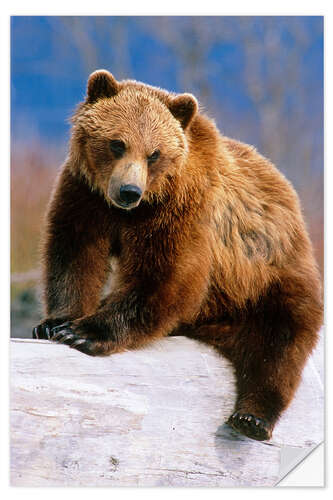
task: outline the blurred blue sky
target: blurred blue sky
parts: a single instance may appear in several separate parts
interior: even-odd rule
[[[302,71],[296,80],[291,80],[289,89],[281,88],[285,95],[283,106],[289,106],[291,114],[297,105],[297,91],[305,93],[302,103],[304,119],[310,120],[315,116],[319,124],[322,118],[323,70],[323,18],[313,17],[295,18],[298,22],[293,24],[293,18],[225,18],[195,18],[196,24],[192,27],[189,17],[164,18],[167,24],[159,29],[159,23],[163,18],[138,17],[94,17],[20,16],[11,18],[11,89],[12,135],[13,143],[38,138],[42,141],[61,144],[66,141],[69,127],[66,121],[79,101],[84,98],[87,76],[98,67],[106,67],[118,77],[132,78],[179,92],[192,91],[201,98],[211,114],[215,115],[216,105],[238,118],[245,116],[255,124],[258,104],[249,93],[249,80],[244,79],[244,67],[251,46],[270,44],[267,27],[272,38],[278,36],[279,60],[271,60],[269,51],[260,53],[261,60],[253,71],[259,71],[263,84],[276,75],[276,81],[289,78],[288,72],[293,61],[288,61],[288,51],[298,58]],[[261,143],[250,125],[247,137],[241,137],[249,142]],[[216,117],[219,125],[228,132],[228,125],[223,119],[223,113],[219,112]],[[207,73],[209,96],[200,86],[204,78],[199,73]],[[297,43],[302,44],[297,55]],[[191,88],[183,88],[186,82]],[[263,99],[271,99],[268,93]],[[181,79],[182,72],[187,74]]]

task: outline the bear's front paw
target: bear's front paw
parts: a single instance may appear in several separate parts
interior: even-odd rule
[[[265,420],[261,418],[256,417],[253,415],[236,411],[236,412],[232,414],[227,423],[234,429],[248,437],[257,440],[262,441],[270,439],[272,434],[272,426]]]
[[[52,328],[50,339],[55,342],[65,344],[83,353],[93,356],[105,356],[120,350],[116,343],[110,340],[104,340],[98,339],[91,329],[88,328],[79,321],[67,322]]]
[[[67,322],[67,318],[52,318],[44,320],[44,321],[32,329],[32,338],[35,339],[45,339],[50,340],[52,335],[51,332],[53,327],[63,324],[66,320]]]

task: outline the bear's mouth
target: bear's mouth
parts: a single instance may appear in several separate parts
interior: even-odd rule
[[[130,203],[122,201],[123,200],[118,199],[116,200],[112,198],[111,199],[112,204],[116,207],[120,209],[129,211],[135,208],[139,205],[141,201],[141,196],[140,199],[135,202]]]

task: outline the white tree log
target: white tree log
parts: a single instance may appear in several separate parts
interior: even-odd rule
[[[308,450],[323,440],[323,396],[318,373],[311,358],[305,369],[302,383],[293,402],[279,423],[270,442],[257,442],[239,435],[224,424],[233,409],[235,397],[234,375],[230,364],[207,347],[183,337],[165,339],[141,351],[121,353],[105,358],[92,358],[64,346],[44,341],[14,339],[11,343],[11,485],[16,486],[272,486],[281,478],[281,449]]]

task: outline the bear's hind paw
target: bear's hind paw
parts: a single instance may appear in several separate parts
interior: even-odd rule
[[[234,429],[244,435],[250,438],[261,441],[268,440],[271,438],[272,432],[272,428],[267,421],[261,418],[256,417],[253,415],[236,411],[236,412],[232,414],[227,423]]]

